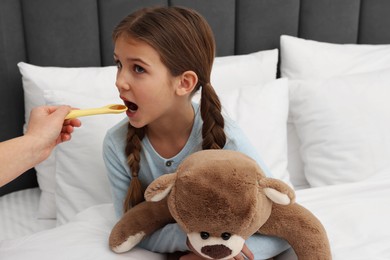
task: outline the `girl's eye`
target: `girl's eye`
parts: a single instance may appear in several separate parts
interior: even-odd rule
[[[137,73],[144,73],[145,72],[144,68],[138,65],[134,65],[134,71]]]
[[[115,63],[118,69],[121,69],[122,67],[122,65],[120,61],[119,60],[115,60]]]

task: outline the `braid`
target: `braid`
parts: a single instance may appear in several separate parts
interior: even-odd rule
[[[131,208],[144,200],[143,195],[143,190],[141,184],[139,180],[138,175],[140,168],[140,154],[142,146],[141,141],[145,135],[145,131],[144,128],[135,128],[128,123],[127,144],[125,152],[128,157],[127,162],[131,171],[132,178],[124,201],[123,208],[125,212]]]
[[[202,136],[203,138],[202,149],[221,149],[225,146],[226,140],[226,135],[224,131],[224,119],[221,112],[221,104],[219,99],[214,89],[210,83],[206,83],[202,88],[201,101],[201,116],[203,120]]]

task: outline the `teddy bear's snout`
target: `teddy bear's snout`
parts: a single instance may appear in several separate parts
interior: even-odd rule
[[[209,245],[202,247],[201,252],[206,255],[214,259],[221,259],[231,255],[232,254],[232,250],[224,245],[220,244],[216,245]]]

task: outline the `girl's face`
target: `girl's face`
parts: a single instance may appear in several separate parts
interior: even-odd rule
[[[119,91],[121,97],[128,109],[126,113],[132,126],[139,128],[154,122],[169,122],[169,117],[172,121],[172,115],[177,108],[175,105],[177,101],[176,88],[180,81],[179,77],[173,77],[161,60],[159,55],[156,50],[144,42],[124,36],[120,36],[115,43],[114,56],[118,69],[116,79],[116,85]]]

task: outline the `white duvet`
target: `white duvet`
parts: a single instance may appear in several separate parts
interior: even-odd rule
[[[310,210],[319,218],[326,228],[331,245],[333,259],[348,260],[390,260],[390,172],[386,171],[378,174],[370,179],[361,182],[303,190],[297,191],[297,201]],[[163,255],[153,253],[137,248],[127,253],[119,255],[111,252],[108,248],[107,241],[111,228],[115,223],[114,211],[112,204],[103,204],[88,209],[80,213],[74,221],[59,227],[12,240],[5,240],[0,242],[0,259],[12,260],[17,259],[107,259],[140,259],[155,260],[166,259]]]
[[[313,212],[321,221],[325,227],[330,241],[333,259],[354,260],[371,260],[390,260],[390,171],[385,171],[367,180],[355,183],[297,191],[297,201]]]

